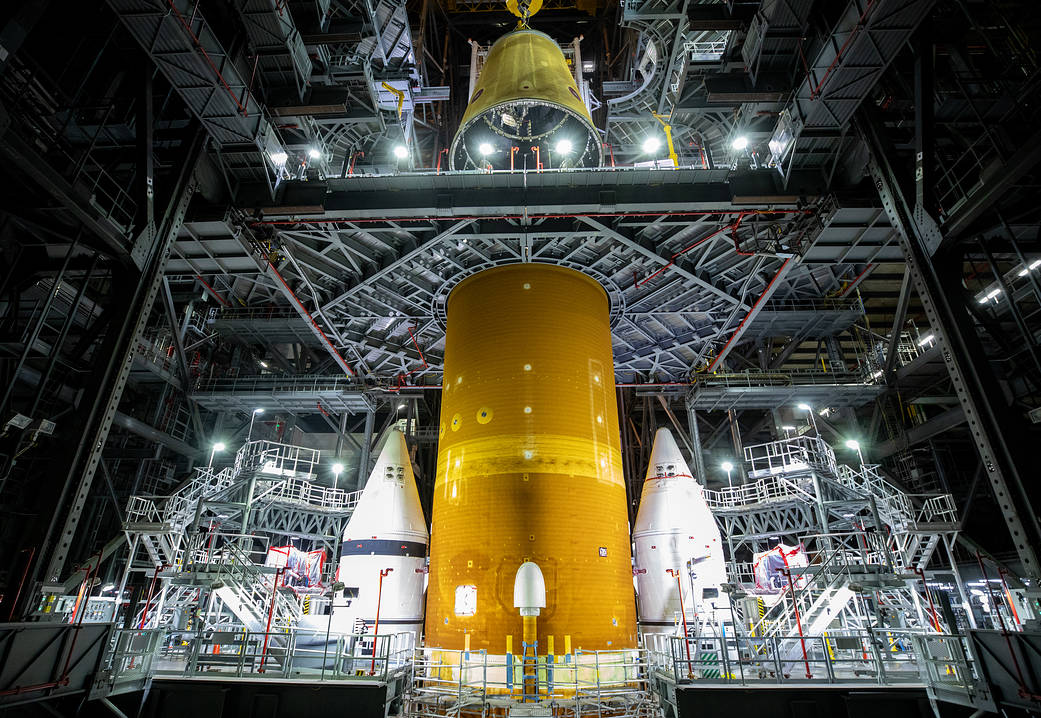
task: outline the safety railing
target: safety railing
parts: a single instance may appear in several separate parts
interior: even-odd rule
[[[935,523],[957,523],[959,520],[957,507],[951,494],[937,494],[924,499],[915,516],[916,524]]]
[[[749,477],[755,478],[766,475],[772,475],[812,469],[833,476],[839,472],[833,449],[819,437],[801,436],[766,443],[744,447],[744,457],[746,464],[750,465]]]
[[[968,640],[964,636],[945,634],[938,635],[912,634],[922,669],[922,674],[932,696],[938,699],[964,705],[981,706],[991,703],[992,699],[980,674]]]
[[[260,376],[227,378],[223,377],[201,378],[194,383],[193,392],[202,394],[213,393],[260,393],[269,394],[273,392],[316,393],[355,391],[363,394],[368,388],[347,377],[331,376],[278,376],[262,375]]]
[[[794,501],[802,502],[815,501],[812,483],[808,481],[802,482],[779,476],[771,476],[750,483],[733,486],[717,490],[707,489],[703,492],[709,508],[714,511],[741,510],[765,504],[773,504]]]
[[[441,709],[465,707],[470,710],[505,700],[528,702],[552,700],[569,715],[596,715],[631,716],[652,715],[648,681],[648,664],[646,651],[639,649],[608,651],[575,651],[567,654],[524,657],[517,655],[493,655],[484,650],[464,651],[427,647],[418,652],[413,667],[409,715],[424,715],[433,704]]]
[[[323,486],[301,478],[291,478],[285,481],[280,482],[262,497],[265,501],[283,503],[304,504],[313,509],[323,509],[333,511],[353,511],[361,495],[361,491],[350,492],[340,489]]]
[[[264,440],[246,442],[236,453],[234,464],[235,472],[256,471],[263,475],[272,476],[310,476],[314,474],[319,463],[320,451],[313,449]]]
[[[830,631],[824,636],[704,636],[686,639],[682,636],[647,636],[652,668],[679,683],[702,683],[740,685],[802,683],[867,683],[881,685],[923,683],[921,663],[915,643],[910,633],[880,629],[868,631]],[[788,648],[793,642],[801,648],[793,658]]]
[[[414,633],[347,634],[330,631],[283,630],[267,632],[206,629],[182,631],[171,628],[146,630],[117,630],[103,665],[114,682],[134,680],[147,676],[262,677],[281,680],[336,681],[356,679],[385,681],[409,670],[415,650]]]

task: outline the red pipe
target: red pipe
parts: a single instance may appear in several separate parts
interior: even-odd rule
[[[723,210],[702,210],[698,211],[678,211],[594,213],[590,212],[533,214],[469,215],[438,217],[433,219],[472,220],[503,219],[542,219],[596,217],[668,217],[717,215],[730,213]],[[318,218],[303,220],[262,220],[250,223],[251,227],[270,225],[289,225],[338,223],[349,224],[383,222],[427,222],[431,220],[430,216],[414,217],[380,218]],[[773,210],[742,210],[740,214],[747,215],[794,214],[812,214],[813,210],[793,209],[777,209]]]
[[[450,152],[450,148],[442,148],[438,153],[436,173],[440,176],[441,170],[441,154],[446,154],[446,155]]]
[[[515,170],[515,153],[519,151],[520,148],[517,146],[511,146],[510,154],[510,158],[511,166],[510,168],[511,172]]]
[[[1005,575],[1008,574],[1007,570],[1000,566],[998,568],[998,572],[1004,591],[1007,600],[1014,620],[1017,625],[1021,625],[1020,619],[1007,584],[1005,580]]]
[[[13,616],[15,612],[22,589],[30,567],[35,554],[35,546],[28,549],[21,549],[18,553],[29,552],[29,556],[27,561],[9,612],[8,621],[13,620]]]
[[[850,284],[839,293],[839,298],[844,298],[851,291],[858,286],[860,281],[864,277],[878,265],[872,263],[869,263],[862,272],[855,277]]]
[[[408,332],[417,351],[423,364],[424,368],[429,368],[424,356],[417,342],[412,330],[411,326],[407,327]]]
[[[797,622],[797,626],[800,638],[802,652],[806,673],[806,678],[812,678],[812,674],[809,667],[808,658],[803,631],[801,624],[801,616],[799,611],[790,569],[786,567],[782,569],[777,569],[784,573],[788,580],[788,585],[791,593],[793,604],[793,608]]]
[[[157,581],[158,573],[165,567],[162,565],[157,565],[151,582],[143,611],[142,619],[139,625],[139,630],[143,630],[147,621],[148,612],[153,594],[155,585]]]
[[[666,271],[667,269],[675,264],[675,260],[682,255],[708,241],[721,233],[731,229],[735,229],[744,215],[744,212],[740,213],[737,221],[714,231],[707,236],[691,244],[672,255],[668,263],[641,281],[637,282],[636,286],[638,287]],[[736,247],[736,236],[735,238],[735,249]]]
[[[342,366],[350,376],[357,376],[333,345],[327,336],[293,292],[273,264],[268,264],[276,277],[286,290],[291,298],[295,301],[299,308],[333,353],[339,360]]]
[[[792,259],[790,256],[783,263],[755,303],[743,319],[717,356],[705,371],[712,372],[718,364],[721,359],[726,356],[726,352],[731,344],[740,334],[744,326],[757,308],[769,294],[771,288]]]
[[[836,66],[850,43],[859,33],[867,16],[873,8],[877,0],[870,0],[864,10],[857,22],[844,43],[834,58],[816,87],[812,88],[810,97],[811,101],[817,99],[824,84],[831,72]]]
[[[607,148],[609,152],[611,163],[612,168],[616,167],[614,154],[613,153],[613,145],[606,143],[602,143],[602,146]]]
[[[991,596],[991,599],[1001,627],[1001,633],[1005,639],[1016,673],[1018,682],[1018,693],[1020,697],[1036,701],[1041,697],[1027,690],[1026,685],[1017,655],[1012,644],[1010,633],[1006,628],[1000,609],[983,562],[981,553],[977,549],[976,556],[985,583]]]
[[[204,287],[215,298],[225,307],[229,307],[232,305],[222,298],[206,280],[201,275],[195,274],[196,278]]]
[[[684,633],[684,645],[686,649],[686,653],[688,665],[688,676],[693,678],[692,662],[689,644],[689,634],[685,614],[685,608],[683,604],[682,589],[682,585],[679,571],[670,568],[665,570],[668,574],[672,575],[676,578],[679,594],[681,619]]]
[[[279,567],[276,570],[272,593],[272,597],[266,626],[264,642],[262,650],[261,664],[258,670],[259,674],[265,672],[264,665],[266,661],[266,656],[274,608],[280,579],[285,571],[285,567]]]
[[[929,605],[930,617],[931,617],[933,626],[937,633],[941,633],[943,632],[940,626],[937,616],[934,603],[924,574],[924,570],[915,567],[912,571],[921,577]]]
[[[356,160],[359,155],[364,157],[365,155],[364,151],[359,151],[352,154],[348,172],[348,176],[352,176],[354,169]],[[438,162],[438,167],[440,167],[440,156]]]
[[[372,655],[372,662],[370,668],[370,675],[374,675],[375,671],[375,665],[377,645],[381,599],[383,578],[394,570],[391,568],[380,569],[379,578],[378,593],[377,608],[374,627]]]
[[[198,39],[174,4],[173,0],[167,0],[169,6],[191,38],[196,47],[200,50],[205,59],[217,76],[223,86],[244,117],[248,117],[248,113],[246,108],[242,106],[220,71]]]

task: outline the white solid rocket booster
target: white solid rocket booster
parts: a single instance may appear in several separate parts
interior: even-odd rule
[[[690,623],[696,614],[701,620],[711,619],[715,611],[729,605],[719,586],[727,580],[720,532],[705,499],[702,485],[693,477],[669,429],[661,428],[656,432],[633,534],[635,546],[640,630],[651,633],[671,632],[680,621],[681,609]]]
[[[412,631],[419,636],[423,620],[423,596],[428,535],[404,435],[394,429],[389,435],[344,532],[337,579],[344,584],[348,594],[357,594],[346,608],[335,608],[333,614],[334,630],[350,632],[356,622],[364,622],[366,631],[372,631],[379,601],[379,634]],[[380,572],[392,569],[383,577],[380,591]]]

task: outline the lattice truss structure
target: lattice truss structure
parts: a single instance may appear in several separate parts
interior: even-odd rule
[[[318,353],[330,347],[302,322],[299,331],[285,333],[301,303],[344,359],[360,374],[394,383],[436,381],[441,373],[447,296],[460,279],[490,267],[517,262],[544,262],[578,269],[598,279],[609,292],[617,375],[620,380],[654,377],[663,380],[682,379],[717,362],[719,355],[746,340],[776,334],[777,311],[839,291],[845,278],[859,271],[856,263],[829,265],[826,270],[799,262],[818,234],[820,224],[815,212],[797,210],[769,211],[729,210],[694,213],[523,218],[279,221],[253,224],[245,231],[259,237],[294,296],[263,270],[266,259],[244,256],[237,260],[209,255],[224,268],[226,283],[250,306],[222,308],[217,323],[223,332],[241,332],[243,338],[306,342]],[[214,247],[199,237],[179,243],[176,250],[192,268],[202,261],[187,258],[193,247]],[[833,334],[830,324],[820,331]]]

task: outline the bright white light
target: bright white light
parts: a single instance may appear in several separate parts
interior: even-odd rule
[[[1018,273],[1018,276],[1022,277],[1027,275],[1029,271],[1032,271],[1036,269],[1041,266],[1041,259],[1034,261],[1025,268]]]
[[[288,159],[287,153],[283,152],[274,152],[269,154],[269,158],[276,167],[280,167],[285,165]]]
[[[335,463],[332,467],[333,474],[338,476],[338,475],[343,472],[345,466],[341,463]]]
[[[478,148],[479,152],[484,156],[490,155],[494,150],[493,146],[489,143],[485,142],[480,144]]]
[[[783,426],[780,428],[784,431],[795,431],[797,427],[793,426]]]
[[[917,343],[918,347],[922,347],[934,341],[935,337],[933,334],[929,334],[920,339]]]
[[[567,139],[563,139],[558,141],[556,145],[556,152],[564,155],[568,154],[572,151],[573,147],[571,142]]]
[[[739,151],[746,149],[749,143],[748,138],[744,136],[739,136],[734,138],[731,145],[734,150]]]
[[[223,442],[218,442],[213,445],[213,450],[217,452],[219,452],[225,450],[226,446]]]
[[[308,153],[309,158],[313,160],[318,160],[322,157],[322,153],[318,149],[314,148],[309,148]]]
[[[644,140],[642,147],[643,151],[648,154],[656,152],[660,148],[661,144],[659,138],[652,136]]]
[[[879,378],[883,376],[883,371],[881,370],[877,370],[879,371],[876,371],[870,375],[870,379],[875,379]]]
[[[403,145],[396,145],[393,151],[395,156],[400,159],[403,159],[407,157],[409,153],[407,148]]]
[[[855,451],[859,450],[860,446],[859,442],[855,440],[851,439],[846,441],[845,442],[845,446]]]
[[[102,592],[105,592],[110,591],[115,589],[115,584],[111,583],[107,584],[105,584],[101,589]]]
[[[991,291],[987,294],[981,299],[979,301],[980,304],[984,304],[990,300],[996,298],[1002,291],[999,287]]]
[[[734,466],[731,462],[726,461],[721,464],[721,468],[728,473],[733,470]]]
[[[253,410],[254,415],[255,414],[263,414],[265,410],[263,409],[265,408],[257,408]]]
[[[266,369],[269,365],[264,361],[260,361],[258,362],[261,367]]]
[[[802,411],[811,411],[812,409],[808,404],[804,403],[801,403],[797,405],[797,409],[801,410]]]
[[[406,408],[406,403],[403,402],[399,404],[397,408],[400,410],[402,410]]]

